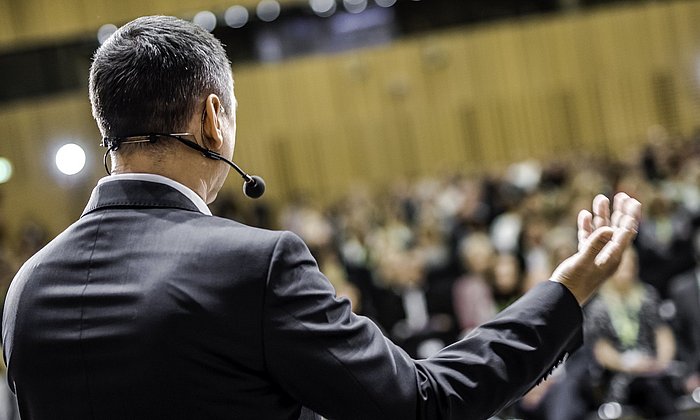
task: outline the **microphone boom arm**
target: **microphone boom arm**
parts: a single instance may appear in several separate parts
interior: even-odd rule
[[[186,136],[195,137],[190,133],[151,133],[144,135],[139,135],[123,137],[104,137],[100,145],[107,148],[104,158],[105,170],[110,174],[107,164],[107,155],[112,151],[117,150],[122,144],[147,143],[155,143],[160,137],[164,137],[174,139],[186,146],[200,152],[204,157],[215,160],[223,161],[235,170],[244,179],[243,191],[246,196],[256,199],[263,195],[265,191],[265,182],[261,177],[253,175],[249,175],[241,169],[233,162],[225,158],[218,153],[204,147],[191,140],[184,138]]]

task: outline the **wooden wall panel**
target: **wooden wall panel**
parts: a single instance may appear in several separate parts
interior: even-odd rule
[[[165,14],[189,18],[201,10],[225,11],[227,7],[237,3],[253,10],[260,0],[237,0],[233,1],[215,0],[115,0],[0,0],[0,47],[7,47],[27,45],[65,38],[94,34],[101,25],[108,23],[119,25],[139,16],[155,14]],[[307,3],[303,0],[278,0],[282,5]]]
[[[4,138],[0,142],[0,156],[8,157],[13,163],[14,175],[10,182],[0,185],[3,212],[14,229],[28,221],[35,221],[47,227],[53,232],[67,225],[78,217],[96,180],[103,174],[100,152],[98,150],[99,135],[91,120],[89,105],[83,96],[71,95],[0,109],[0,132]],[[59,173],[53,159],[59,146],[69,142],[78,143],[87,151],[88,159],[85,176],[79,177],[69,177]]]

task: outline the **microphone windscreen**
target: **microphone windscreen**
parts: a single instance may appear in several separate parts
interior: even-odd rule
[[[251,176],[252,181],[248,182],[244,182],[243,187],[244,194],[250,198],[256,199],[260,197],[264,194],[265,190],[265,182],[261,177],[254,175]]]

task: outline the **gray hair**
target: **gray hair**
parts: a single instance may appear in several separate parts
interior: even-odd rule
[[[195,24],[170,16],[148,16],[136,19],[121,27],[95,52],[90,70],[89,93],[93,115],[103,136],[126,136],[149,133],[171,133],[183,131],[208,95],[213,93],[219,96],[225,109],[232,111],[234,101],[233,84],[230,64],[223,46],[215,37]]]

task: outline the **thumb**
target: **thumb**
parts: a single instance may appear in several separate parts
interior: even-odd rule
[[[596,257],[610,240],[613,238],[613,229],[609,227],[602,227],[595,230],[589,237],[582,248],[580,253],[582,256],[582,262],[587,263],[592,263]]]

